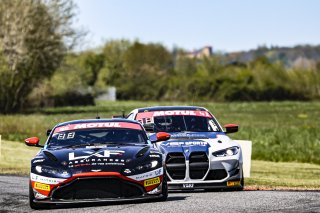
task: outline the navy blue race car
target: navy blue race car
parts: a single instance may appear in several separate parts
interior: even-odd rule
[[[173,190],[192,189],[205,189],[210,190],[218,188],[242,190],[244,186],[242,150],[240,145],[226,135],[238,131],[238,125],[234,124],[228,124],[224,126],[226,130],[224,130],[213,115],[206,109],[202,107],[188,106],[160,106],[158,107],[151,107],[135,109],[127,115],[127,119],[132,120],[136,120],[143,124],[148,133],[150,138],[156,137],[157,132],[168,132],[171,136],[170,140],[157,143],[158,149],[165,155],[166,167],[166,171],[168,179],[168,187]]]
[[[166,200],[168,193],[167,183],[165,174],[164,161],[161,153],[157,150],[149,139],[144,129],[139,122],[122,119],[94,119],[90,120],[76,120],[58,124],[52,130],[48,132],[49,136],[44,146],[39,146],[39,139],[36,137],[26,139],[25,142],[28,146],[37,146],[43,147],[31,161],[30,185],[29,198],[31,209],[47,208],[51,204],[59,204],[93,202],[101,202],[123,200],[156,199],[162,201]],[[157,139],[152,142],[170,139],[170,135],[163,133],[159,133]]]

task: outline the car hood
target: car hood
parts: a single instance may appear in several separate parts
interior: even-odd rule
[[[161,151],[166,154],[174,152],[183,152],[187,159],[192,152],[206,152],[208,156],[210,152],[214,152],[235,146],[239,146],[239,144],[230,139],[225,133],[221,132],[187,132],[179,133],[175,132],[170,134],[171,136],[170,140],[162,142],[157,144]]]
[[[47,149],[43,150],[38,157],[33,160],[33,164],[41,158],[41,157],[45,159],[41,164],[48,166],[64,168],[72,174],[82,173],[87,172],[122,172],[124,168],[130,168],[147,161],[149,157],[148,152],[149,154],[151,149],[155,152],[149,145],[137,145],[133,146],[120,146],[96,147],[71,148],[59,149]],[[142,152],[142,156],[137,156],[137,154]]]

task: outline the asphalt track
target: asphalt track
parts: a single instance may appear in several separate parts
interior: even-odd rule
[[[241,192],[174,192],[170,193],[167,202],[129,203],[105,204],[97,206],[78,206],[60,207],[48,210],[43,210],[40,212],[111,212],[118,213],[123,212],[138,213],[149,212],[147,213],[164,212],[182,213],[193,212],[201,213],[204,212],[320,212],[320,191],[243,191]],[[28,177],[10,176],[0,176],[0,212],[33,212],[28,205]]]

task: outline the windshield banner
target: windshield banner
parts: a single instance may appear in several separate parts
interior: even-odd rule
[[[144,118],[150,118],[160,116],[198,116],[203,117],[212,118],[211,114],[206,111],[192,110],[173,110],[169,111],[158,111],[146,112],[142,112],[137,114],[136,120],[140,120]]]
[[[131,123],[127,122],[97,122],[95,123],[87,123],[71,124],[63,126],[57,127],[54,131],[54,133],[58,133],[59,132],[72,130],[83,129],[103,128],[124,128],[133,129],[142,130],[141,126],[138,124]]]

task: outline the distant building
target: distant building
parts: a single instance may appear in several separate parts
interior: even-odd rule
[[[202,48],[201,49],[190,52],[187,52],[183,55],[189,58],[194,58],[201,59],[205,57],[209,57],[212,56],[212,47],[210,46],[206,46]]]
[[[108,87],[108,89],[107,90],[102,92],[101,90],[100,95],[99,94],[96,98],[96,100],[111,101],[116,101],[116,87]]]

